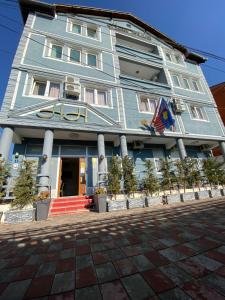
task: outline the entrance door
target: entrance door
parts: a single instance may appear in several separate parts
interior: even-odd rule
[[[59,193],[58,193],[60,197],[71,196],[80,195],[84,195],[86,192],[86,169],[85,158],[61,158],[59,177]]]

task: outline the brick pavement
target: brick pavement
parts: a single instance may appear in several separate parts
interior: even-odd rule
[[[0,225],[0,300],[36,299],[48,300],[86,300],[155,299],[171,300],[202,299],[225,299],[225,198],[215,199],[133,210],[100,214],[91,213],[54,218],[49,220],[30,224],[10,225]]]

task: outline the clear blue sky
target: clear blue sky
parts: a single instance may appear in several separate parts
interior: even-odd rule
[[[191,0],[187,1],[177,0],[108,0],[80,0],[76,1],[64,1],[59,3],[75,4],[80,5],[98,7],[130,12],[177,41],[188,46],[206,51],[211,52],[217,55],[225,57],[225,0]],[[1,38],[0,49],[0,103],[2,102],[13,58],[19,39],[19,35],[9,31],[0,26],[0,34]],[[0,0],[0,23],[15,29],[21,33],[23,27],[18,5],[16,2],[9,2],[14,0]],[[220,82],[225,81],[225,63],[210,59],[205,65],[221,69],[223,72],[205,67],[202,67],[209,85],[212,85]],[[2,14],[14,20],[14,22],[2,17]],[[56,1],[49,1],[50,4]],[[4,51],[11,52],[10,53],[2,52]],[[20,25],[15,22],[20,22]]]

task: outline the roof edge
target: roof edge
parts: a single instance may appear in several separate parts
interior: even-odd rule
[[[57,12],[67,13],[82,14],[90,14],[98,16],[103,16],[111,18],[127,19],[128,20],[143,28],[147,31],[161,39],[166,43],[183,53],[187,60],[195,61],[197,64],[204,63],[207,59],[204,57],[192,52],[189,52],[187,48],[167,36],[156,29],[130,13],[91,7],[74,5],[55,4],[51,4],[39,1],[33,0],[19,0],[20,9],[21,13],[24,23],[25,23],[29,12],[38,12],[49,15],[49,16],[54,17]]]

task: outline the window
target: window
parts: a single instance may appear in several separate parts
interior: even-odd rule
[[[172,61],[171,55],[168,53],[166,53],[166,58],[168,61]]]
[[[177,75],[172,75],[172,77],[173,85],[177,87],[180,87],[180,84],[179,79]]]
[[[186,89],[190,89],[189,83],[188,79],[184,78],[183,79],[184,86]]]
[[[56,45],[52,45],[51,50],[51,57],[54,58],[61,59],[62,57],[62,46]]]
[[[175,61],[177,64],[181,64],[182,62],[181,57],[182,56],[178,55],[173,56],[175,57]]]
[[[72,23],[72,32],[77,34],[81,34],[81,25],[74,23]]]
[[[196,80],[192,80],[193,87],[195,91],[199,91],[199,89],[198,82]]]
[[[155,164],[156,172],[161,172],[162,170],[161,162],[160,159],[154,159]]]
[[[33,90],[32,94],[38,96],[48,97],[55,98],[59,98],[60,92],[60,83],[52,82],[48,81],[34,80],[33,86]]]
[[[36,81],[34,81],[33,91],[33,95],[44,96],[45,94],[46,86],[46,82]]]
[[[70,52],[70,61],[76,62],[80,62],[81,60],[81,53],[80,51],[75,49],[71,49]]]
[[[108,106],[107,93],[108,95],[107,91],[95,89],[87,88],[85,90],[85,102],[90,103],[88,104],[93,104],[103,106]]]
[[[190,109],[191,117],[194,119],[203,120],[207,120],[207,118],[203,108],[198,106],[192,105],[190,105]]]
[[[107,101],[106,92],[104,91],[97,91],[97,104],[100,105],[105,106],[107,105]]]
[[[140,109],[141,112],[145,112],[154,113],[156,108],[157,102],[155,99],[151,99],[147,97],[140,97],[139,103]]]
[[[87,64],[88,66],[92,66],[96,67],[97,65],[97,55],[88,53],[87,56]]]
[[[97,36],[97,30],[92,28],[87,27],[87,36],[92,38],[96,38]]]
[[[94,89],[86,89],[85,94],[85,102],[87,102],[88,104],[92,104],[96,103],[94,101]]]

